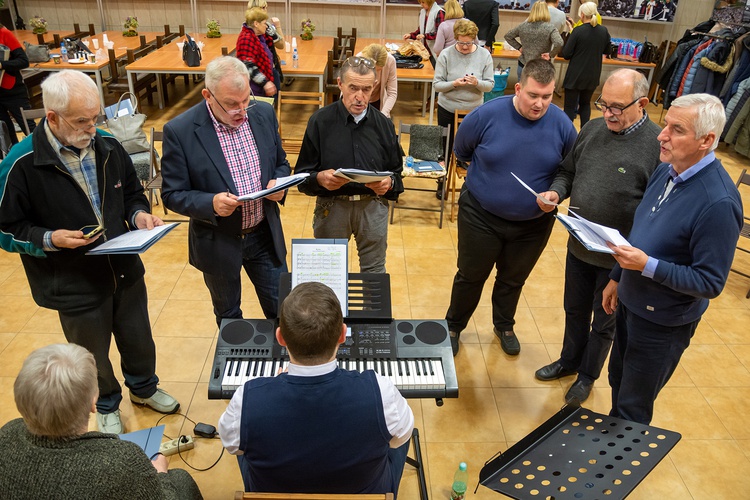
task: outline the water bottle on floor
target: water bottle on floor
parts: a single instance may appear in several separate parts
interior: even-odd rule
[[[457,470],[454,475],[451,496],[451,500],[464,500],[466,495],[468,479],[467,465],[465,462],[461,462]]]

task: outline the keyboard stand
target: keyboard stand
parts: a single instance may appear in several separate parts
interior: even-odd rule
[[[410,465],[416,469],[419,484],[420,498],[422,500],[428,500],[428,496],[425,475],[423,462],[419,438],[419,433],[416,427],[413,430],[411,439],[414,450],[415,459],[407,455],[406,460],[406,464]]]
[[[480,471],[479,482],[486,487],[515,499],[553,498],[557,500],[587,498],[606,498],[612,500],[625,498],[669,452],[682,437],[679,433],[600,414],[578,406],[566,405],[557,413],[504,453],[490,459]]]

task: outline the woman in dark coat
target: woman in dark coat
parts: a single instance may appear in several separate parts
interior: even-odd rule
[[[581,127],[589,121],[591,112],[591,98],[599,84],[602,67],[602,57],[608,50],[610,43],[610,36],[607,29],[598,23],[596,3],[586,1],[579,9],[579,16],[583,23],[572,31],[566,43],[561,52],[562,57],[570,61],[563,84],[565,90],[564,111],[571,120],[575,120],[576,110],[580,116],[580,123]]]

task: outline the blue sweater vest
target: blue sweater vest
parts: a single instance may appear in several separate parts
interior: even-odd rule
[[[393,481],[388,459],[390,436],[386,425],[380,390],[374,372],[361,373],[337,369],[330,373],[314,377],[302,377],[285,374],[271,378],[256,379],[247,383],[244,388],[240,443],[248,467],[251,491],[274,492],[381,493],[393,491]]]

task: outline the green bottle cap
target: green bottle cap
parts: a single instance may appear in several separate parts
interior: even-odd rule
[[[461,462],[459,465],[459,470],[464,471],[468,470],[467,469],[467,464],[465,462]]]

